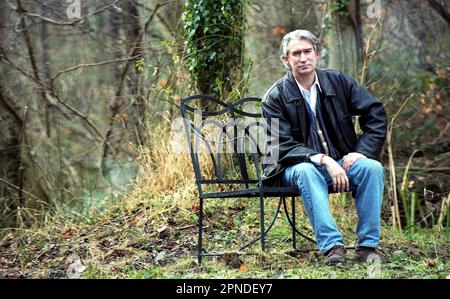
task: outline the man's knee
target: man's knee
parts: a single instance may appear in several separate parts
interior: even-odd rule
[[[384,175],[384,169],[382,165],[379,161],[367,158],[368,159],[360,159],[355,162],[355,164],[360,170],[371,174],[372,175],[378,175],[383,177]]]
[[[311,163],[307,162],[301,162],[303,163],[296,164],[294,167],[294,175],[299,178],[303,176],[306,176],[314,174],[318,172],[317,168]]]

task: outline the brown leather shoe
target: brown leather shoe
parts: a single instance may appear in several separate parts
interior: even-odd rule
[[[346,251],[344,247],[341,245],[336,245],[333,247],[325,253],[325,264],[329,265],[333,265],[340,264],[345,262],[346,255]]]
[[[355,259],[360,262],[373,261],[380,261],[378,262],[384,261],[384,257],[383,259],[378,252],[377,248],[361,246],[355,249],[356,254]]]

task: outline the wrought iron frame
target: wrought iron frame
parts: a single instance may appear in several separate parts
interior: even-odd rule
[[[300,232],[295,226],[295,198],[300,195],[294,187],[272,187],[264,186],[261,176],[260,161],[262,153],[250,132],[250,126],[265,126],[262,122],[257,121],[241,128],[236,121],[236,116],[244,116],[258,118],[262,118],[262,114],[243,111],[239,107],[244,104],[253,102],[260,103],[262,99],[255,97],[247,97],[231,103],[221,101],[207,95],[200,94],[181,99],[180,107],[187,141],[194,171],[199,197],[198,242],[197,254],[200,265],[204,256],[220,255],[224,253],[204,253],[202,248],[204,205],[204,199],[239,198],[259,198],[260,210],[260,235],[240,248],[240,252],[249,247],[260,239],[262,252],[266,249],[265,236],[272,227],[276,220],[282,204],[288,221],[292,228],[292,234],[293,248],[296,249],[296,233],[315,244],[315,240]],[[202,132],[203,125],[212,124],[220,126],[221,130],[217,140],[217,147],[222,146],[221,141],[222,134],[227,134],[226,126],[230,123],[234,126],[232,139],[234,153],[239,163],[241,177],[233,180],[225,179],[221,170],[221,157],[220,150],[214,155],[209,141]],[[201,140],[209,150],[214,168],[215,179],[206,179],[202,177],[197,149]],[[247,167],[245,160],[245,154],[237,149],[242,149],[242,143],[246,140],[255,147],[252,155],[252,160],[256,169],[257,180],[249,179]],[[264,201],[265,197],[279,197],[278,205],[271,222],[266,230],[264,219]],[[241,184],[245,187],[239,190],[216,192],[206,192],[202,186],[212,184]],[[188,105],[193,100],[199,100],[205,103],[212,103],[215,107],[223,108],[217,111],[200,110]],[[223,115],[229,113],[231,122],[227,122],[224,127],[223,122],[216,122],[210,119],[203,119],[206,117]],[[194,113],[199,110],[203,118],[199,125],[194,124],[188,116],[188,112]],[[292,220],[289,215],[286,201],[286,197],[291,197]],[[241,136],[238,135],[239,130],[245,133]],[[249,187],[254,183],[255,187]]]

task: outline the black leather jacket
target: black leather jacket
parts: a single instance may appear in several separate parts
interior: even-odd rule
[[[319,92],[319,97],[322,116],[330,138],[341,158],[350,152],[358,152],[372,159],[377,159],[383,146],[387,130],[387,117],[382,103],[352,78],[338,71],[332,70],[317,70],[316,71],[322,92]],[[275,180],[287,166],[303,162],[311,162],[310,156],[319,153],[305,145],[308,138],[310,121],[303,97],[290,71],[285,76],[276,82],[265,94],[262,101],[262,113],[268,124],[268,132],[272,141],[277,138],[279,146],[270,150],[269,155],[275,156],[273,151],[278,149],[278,158],[265,165],[263,178],[267,184]],[[351,118],[359,114],[359,124],[363,134],[357,137]],[[275,133],[273,119],[279,119],[279,133]]]

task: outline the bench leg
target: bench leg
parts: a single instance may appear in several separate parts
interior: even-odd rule
[[[203,220],[203,198],[200,198],[199,217],[199,221],[198,226],[199,230],[198,237],[198,264],[201,265],[202,259],[202,238]]]
[[[295,228],[296,222],[296,216],[295,201],[295,197],[293,196],[291,200],[292,216],[292,221],[293,223],[292,232],[293,248],[295,251],[296,247],[296,232]]]
[[[265,251],[265,236],[264,217],[264,197],[262,196],[260,196],[260,223],[261,243],[261,247],[262,251]]]

